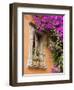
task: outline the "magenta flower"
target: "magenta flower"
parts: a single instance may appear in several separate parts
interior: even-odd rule
[[[45,25],[45,29],[49,30],[47,31],[54,29],[54,28],[53,24],[49,23]]]
[[[33,19],[36,26],[39,32],[40,31],[45,30],[49,31],[55,29],[59,36],[60,40],[63,39],[63,15],[33,15]]]
[[[42,22],[46,23],[48,20],[48,16],[43,16],[41,22]]]
[[[60,72],[60,68],[58,66],[54,65],[52,68],[51,72],[54,73],[59,73]]]

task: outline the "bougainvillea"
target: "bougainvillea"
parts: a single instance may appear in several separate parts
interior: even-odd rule
[[[35,15],[34,14],[33,19],[38,31],[46,30],[49,31],[55,29],[59,36],[62,41],[63,39],[63,15],[58,16],[60,15],[55,16],[57,15],[49,15],[51,16],[47,15]]]
[[[63,15],[33,15],[33,22],[31,22],[31,24],[35,29],[36,30],[39,32],[47,31],[49,35],[47,36],[49,36],[48,39],[48,44],[49,42],[48,46],[51,50],[53,54],[54,60],[54,65],[52,69],[52,71],[53,73],[58,72],[63,72]]]

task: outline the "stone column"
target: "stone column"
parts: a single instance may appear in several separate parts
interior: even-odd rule
[[[35,36],[35,53],[34,54],[36,58],[37,47],[38,49],[38,43],[36,33]]]
[[[40,67],[44,69],[48,68],[47,67],[45,61],[44,62],[45,58],[44,60],[45,54],[44,50],[46,41],[46,36],[43,36],[41,39],[40,44],[39,48],[40,46],[40,64],[41,66]]]
[[[28,64],[28,66],[31,66],[32,64],[32,54],[33,46],[33,42],[34,32],[34,28],[30,26],[30,40],[29,51]]]

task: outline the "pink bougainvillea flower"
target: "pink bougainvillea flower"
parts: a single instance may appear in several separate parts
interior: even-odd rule
[[[52,68],[51,72],[54,73],[59,73],[60,72],[60,68],[54,65]]]
[[[38,30],[38,31],[42,32],[41,31],[45,30],[49,31],[54,29],[55,27],[56,33],[57,31],[61,40],[63,37],[63,15],[33,15],[34,24],[35,24]]]

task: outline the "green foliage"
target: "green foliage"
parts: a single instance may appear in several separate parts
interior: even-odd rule
[[[58,36],[58,34],[54,31],[56,30],[51,30],[48,35],[48,46],[51,50],[54,58],[54,64],[60,67],[60,70],[62,73],[63,69],[63,41],[62,43]],[[50,46],[51,43],[51,48]]]

